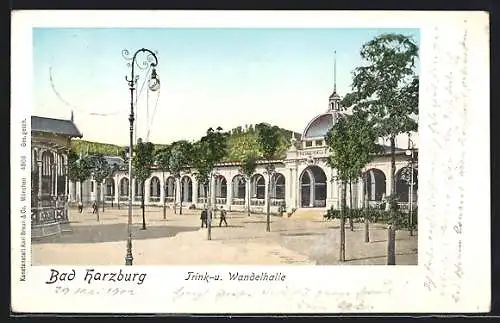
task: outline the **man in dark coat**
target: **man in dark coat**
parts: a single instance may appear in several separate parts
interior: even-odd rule
[[[221,227],[222,223],[223,222],[224,222],[226,227],[228,226],[226,219],[226,212],[223,208],[223,206],[221,206],[220,209],[220,218],[219,227]]]
[[[207,219],[207,209],[205,206],[201,212],[200,221],[201,219],[201,228],[205,227],[204,226],[208,228]]]

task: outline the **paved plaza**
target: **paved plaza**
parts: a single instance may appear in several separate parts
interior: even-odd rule
[[[142,230],[142,217],[140,208],[134,206],[133,215],[133,247],[134,265],[196,265],[209,264],[232,265],[273,265],[286,264],[309,265],[380,265],[385,264],[386,258],[387,233],[384,224],[370,224],[370,243],[364,243],[364,224],[356,224],[353,232],[346,225],[346,262],[341,264],[338,260],[340,235],[339,222],[272,216],[271,232],[266,232],[265,215],[228,212],[227,219],[229,227],[219,227],[219,218],[213,219],[212,240],[207,241],[207,229],[200,229],[199,210],[183,209],[183,214],[174,214],[173,209],[167,209],[167,219],[164,221],[162,208],[148,207],[146,211],[147,230]],[[127,208],[122,206],[120,210],[115,207],[100,212],[100,221],[87,207],[81,215],[74,209],[69,210],[72,232],[66,232],[61,235],[39,239],[32,242],[32,265],[123,265],[126,251],[127,225]],[[397,231],[396,242],[396,265],[417,265],[417,236],[410,237],[407,231]]]

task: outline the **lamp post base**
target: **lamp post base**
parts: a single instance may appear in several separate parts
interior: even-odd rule
[[[127,242],[127,253],[125,259],[125,265],[128,266],[132,266],[133,264],[132,247],[131,240],[129,237],[129,240]]]

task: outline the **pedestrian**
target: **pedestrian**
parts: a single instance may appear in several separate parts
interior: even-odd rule
[[[82,213],[83,211],[83,204],[81,200],[78,202],[78,207],[79,213]]]
[[[205,227],[204,226],[208,228],[207,221],[207,209],[208,208],[204,207],[201,212],[200,221],[201,219],[201,228]]]
[[[223,206],[221,206],[220,209],[220,218],[219,227],[221,227],[222,223],[223,222],[224,222],[226,227],[228,226],[226,219],[226,212],[223,208]]]
[[[97,205],[96,201],[93,201],[92,206],[92,214],[96,213],[97,211]]]

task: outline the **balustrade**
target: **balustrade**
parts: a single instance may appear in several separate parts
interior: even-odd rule
[[[272,205],[270,206],[280,206],[285,204],[285,199],[279,199],[271,198],[270,204]]]
[[[255,206],[261,206],[265,205],[265,199],[261,199],[254,198],[250,199],[250,205]]]
[[[152,196],[149,198],[149,202],[151,202],[155,203],[160,202],[160,197],[158,196]]]
[[[232,201],[232,205],[245,205],[245,199],[243,198],[233,198]]]
[[[221,198],[217,197],[216,200],[216,204],[219,205],[225,205],[227,203],[227,199],[225,198]]]

